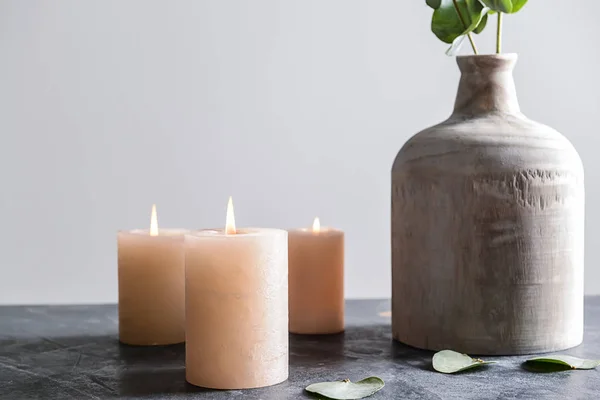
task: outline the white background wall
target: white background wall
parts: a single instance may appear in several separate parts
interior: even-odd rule
[[[446,117],[452,108],[459,73],[454,60],[443,55],[446,47],[429,32],[430,11],[421,0],[171,1],[0,1],[0,303],[68,303],[115,302],[117,297],[116,262],[116,230],[148,226],[151,203],[157,203],[161,227],[222,227],[227,197],[233,194],[238,226],[308,227],[314,216],[347,232],[347,297],[386,297],[390,295],[389,172],[395,153],[413,133]],[[598,1],[532,0],[520,14],[505,17],[505,51],[521,54],[515,74],[523,112],[562,131],[577,147],[586,166],[587,194],[586,292],[600,294],[600,237],[592,228],[600,222],[599,146],[600,142],[600,30]],[[478,43],[483,50],[493,51],[493,22]]]

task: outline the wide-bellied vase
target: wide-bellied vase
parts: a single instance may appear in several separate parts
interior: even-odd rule
[[[512,72],[518,56],[508,54],[457,57],[462,74],[453,114],[445,121],[413,136],[398,153],[392,169],[392,322],[394,339],[415,347],[432,350],[448,349],[473,354],[523,354],[561,350],[581,344],[583,335],[584,210],[584,178],[582,162],[572,144],[557,131],[527,118],[520,112]]]

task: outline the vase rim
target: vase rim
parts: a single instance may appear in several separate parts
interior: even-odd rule
[[[512,71],[518,60],[518,55],[515,53],[507,53],[503,54],[496,54],[476,55],[458,56],[456,60],[460,70],[464,74],[468,74],[476,72],[479,73],[499,73],[503,71]]]
[[[517,60],[518,58],[518,53],[503,53],[499,54],[494,53],[490,54],[467,55],[459,55],[455,57],[458,59],[485,59],[512,60]]]

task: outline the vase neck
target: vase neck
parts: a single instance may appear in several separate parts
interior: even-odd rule
[[[490,113],[519,113],[520,109],[512,73],[517,60],[517,54],[502,54],[498,55],[464,56],[456,57],[461,73],[461,77],[454,109],[454,115],[474,115]]]

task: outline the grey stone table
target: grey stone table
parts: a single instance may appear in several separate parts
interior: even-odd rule
[[[600,370],[534,373],[522,368],[521,364],[526,357],[492,357],[498,364],[458,375],[444,375],[431,370],[432,353],[414,349],[392,341],[388,301],[364,301],[349,301],[347,305],[347,329],[344,334],[329,336],[290,336],[290,376],[288,381],[272,387],[252,390],[216,391],[198,388],[184,382],[184,345],[147,348],[120,345],[117,339],[117,310],[115,305],[91,306],[0,307],[0,399],[187,399],[269,399],[278,400],[312,398],[302,390],[308,384],[324,380],[360,379],[372,375],[380,376],[386,383],[386,387],[371,399],[600,399]],[[586,298],[586,327],[584,344],[566,353],[581,357],[600,358],[600,297]]]

